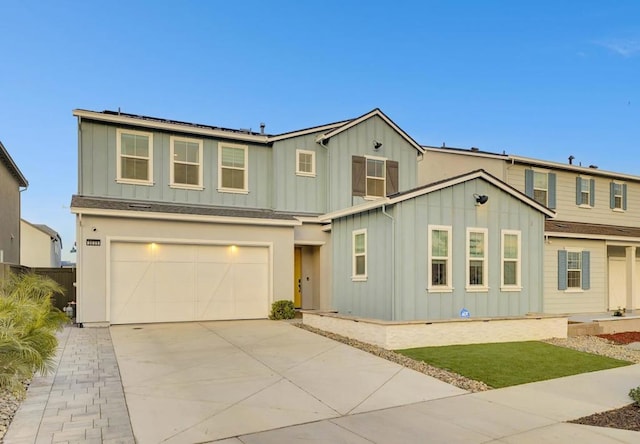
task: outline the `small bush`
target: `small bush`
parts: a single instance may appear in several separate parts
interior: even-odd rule
[[[634,401],[634,404],[639,407],[640,407],[640,386],[637,387],[630,390],[629,395]]]
[[[273,302],[269,319],[276,320],[289,319],[293,319],[295,316],[295,311],[293,302],[289,300],[280,300]]]

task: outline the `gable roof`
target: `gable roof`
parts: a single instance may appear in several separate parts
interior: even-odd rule
[[[28,182],[27,180],[17,166],[2,143],[0,141],[0,162],[4,164],[7,168],[11,174],[17,181],[20,187],[28,187]]]
[[[286,139],[315,133],[325,131],[329,131],[341,126],[351,121],[352,120],[346,120],[344,121],[336,122],[328,124],[307,128],[274,135],[268,137],[268,142],[273,142]]]
[[[552,235],[583,238],[604,238],[608,239],[615,238],[640,238],[640,228],[636,227],[610,225],[554,220],[547,220],[545,223],[545,231],[547,235]]]
[[[44,224],[34,224],[24,219],[21,219],[21,222],[23,222],[43,233],[49,236],[52,240],[59,241],[62,249],[62,239],[58,232],[48,226]]]
[[[319,135],[316,139],[317,142],[321,142],[329,139],[334,136],[339,134],[375,116],[377,116],[384,121],[395,131],[420,153],[424,153],[424,148],[419,144],[397,125],[378,108],[376,108],[371,111],[359,117],[346,122],[346,123],[323,134]]]
[[[548,217],[555,217],[555,212],[485,171],[480,169],[457,176],[432,183],[390,196],[345,209],[323,215],[319,219],[322,221],[327,221],[383,207],[384,206],[391,205],[449,187],[478,178],[488,182],[526,204],[543,213]]]

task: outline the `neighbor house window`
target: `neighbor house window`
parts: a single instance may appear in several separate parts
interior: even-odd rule
[[[315,158],[315,152],[311,151],[301,150],[296,150],[296,174],[302,176],[315,177],[316,173]]]
[[[144,132],[118,129],[117,132],[116,144],[118,160],[117,165],[117,182],[149,185],[153,184],[152,174],[153,168],[153,134]]]
[[[428,289],[434,291],[440,291],[444,290],[449,291],[452,289],[451,280],[452,261],[451,254],[451,226],[428,226],[428,236],[430,245],[428,247],[428,261],[430,269],[429,284]]]
[[[228,192],[235,192],[246,193],[248,189],[247,165],[248,161],[248,147],[243,145],[225,144],[219,144],[219,172],[218,187],[219,191]]]
[[[558,250],[558,290],[577,291],[585,290],[590,288],[590,252],[581,250]]]
[[[525,172],[525,194],[535,200],[539,203],[553,209],[556,207],[556,177],[555,173],[530,169],[526,169]]]
[[[367,280],[367,248],[366,229],[361,230],[353,231],[352,240],[352,250],[353,254],[352,271],[352,280],[356,281],[359,280]]]
[[[171,163],[170,172],[170,182],[172,187],[202,189],[202,179],[203,175],[202,168],[202,161],[203,143],[201,140],[176,137],[170,137],[170,159]]]
[[[511,230],[502,230],[502,277],[501,281],[503,290],[519,290],[521,285],[520,283],[521,271],[521,251],[520,232]]]
[[[593,207],[595,203],[595,180],[581,177],[576,177],[576,204],[583,207]]]
[[[373,158],[366,158],[366,196],[373,197],[385,197],[385,160]]]
[[[623,211],[627,209],[627,185],[623,183],[611,182],[610,187],[610,208]]]
[[[467,289],[472,290],[487,290],[487,242],[488,236],[487,229],[469,228],[467,231]]]

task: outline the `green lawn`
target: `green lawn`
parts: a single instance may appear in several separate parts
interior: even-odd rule
[[[416,348],[396,351],[413,359],[422,361],[437,367],[450,370],[466,377],[484,382],[494,388],[498,388],[589,372],[625,366],[631,363],[535,341],[503,343],[464,345]]]

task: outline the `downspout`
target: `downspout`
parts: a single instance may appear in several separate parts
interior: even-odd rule
[[[391,219],[392,226],[391,231],[392,231],[391,242],[392,253],[391,258],[392,262],[391,271],[392,269],[391,278],[391,320],[396,320],[395,309],[396,298],[395,297],[395,277],[396,269],[395,265],[396,261],[395,259],[396,255],[395,246],[395,220],[393,216],[386,212],[386,204],[383,204],[382,209],[382,213],[386,216]]]
[[[326,187],[326,194],[325,192],[326,200],[326,205],[325,212],[329,212],[332,210],[329,208],[331,173],[330,152],[328,146],[324,144],[324,139],[321,139],[318,143],[326,150],[327,156],[327,162],[326,166],[327,170]]]

